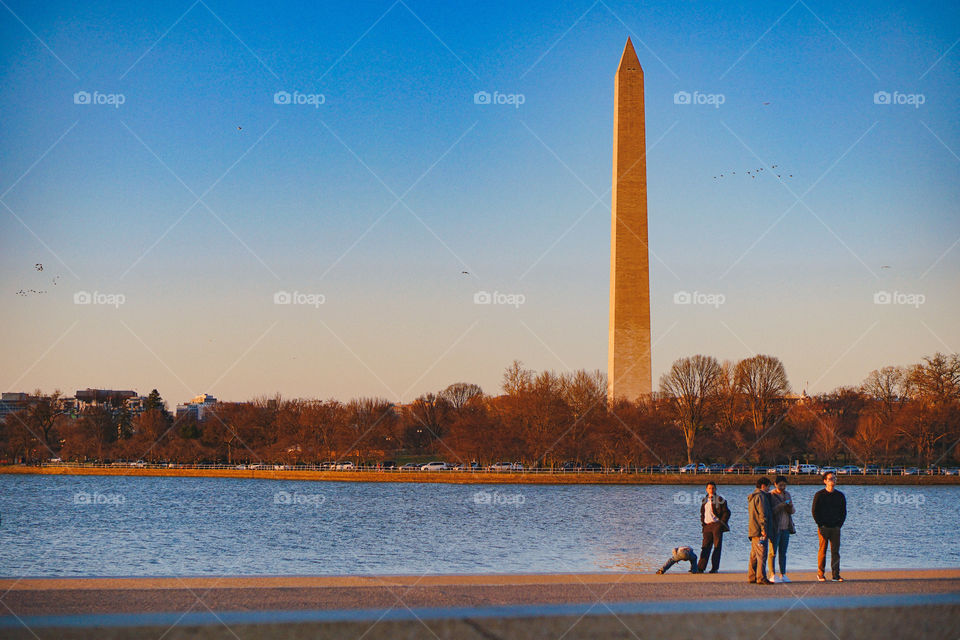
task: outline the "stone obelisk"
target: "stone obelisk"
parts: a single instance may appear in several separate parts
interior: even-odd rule
[[[652,392],[649,271],[647,211],[646,161],[643,72],[632,43],[628,37],[615,77],[613,156],[609,338],[608,355],[608,399],[624,398],[633,401]]]

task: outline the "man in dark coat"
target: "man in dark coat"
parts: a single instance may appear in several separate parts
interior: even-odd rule
[[[826,549],[829,543],[831,557],[832,581],[837,582],[843,582],[840,572],[840,532],[846,517],[846,503],[844,494],[835,489],[836,481],[836,473],[829,471],[823,474],[825,488],[815,493],[812,504],[812,515],[818,527],[819,544],[818,553],[818,581],[825,582],[825,569]]]
[[[730,513],[726,500],[716,493],[716,484],[711,481],[706,484],[706,496],[702,499],[700,509],[700,520],[703,535],[701,553],[698,566],[700,572],[706,571],[708,558],[711,562],[710,574],[718,572],[722,549],[722,537],[724,532],[729,531],[728,524]]]

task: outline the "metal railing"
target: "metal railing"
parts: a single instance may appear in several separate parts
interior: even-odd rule
[[[43,462],[38,466],[54,468],[133,469],[232,470],[259,471],[302,471],[325,472],[384,473],[489,473],[514,474],[581,474],[585,475],[608,474],[659,475],[673,474],[694,475],[817,475],[820,469],[806,473],[774,471],[775,467],[758,467],[697,470],[684,470],[680,467],[665,466],[614,467],[586,468],[582,467],[568,468],[563,467],[495,469],[488,467],[435,469],[423,470],[419,467],[428,463],[415,463],[414,467],[364,465],[356,466],[351,463],[291,464],[244,463],[234,464],[212,463],[155,463],[140,461],[117,461],[113,462]],[[840,475],[866,475],[870,476],[899,475],[960,475],[957,469],[948,467],[923,468],[898,466],[866,469],[861,468],[854,472],[827,464]]]

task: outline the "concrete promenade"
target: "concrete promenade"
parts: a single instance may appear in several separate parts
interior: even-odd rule
[[[322,638],[638,638],[685,637],[708,638],[956,638],[960,633],[960,570],[846,571],[844,583],[818,583],[813,572],[793,574],[793,583],[765,586],[746,584],[744,572],[694,575],[675,569],[666,575],[601,573],[593,574],[159,578],[0,579],[0,637],[9,638]]]

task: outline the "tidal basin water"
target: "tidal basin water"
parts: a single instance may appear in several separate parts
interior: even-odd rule
[[[654,571],[669,555],[672,547],[685,543],[700,552],[699,486],[483,485],[301,482],[245,479],[0,475],[0,576],[137,576],[527,573]],[[849,506],[840,549],[844,569],[960,567],[960,548],[952,535],[960,524],[960,487],[841,486]],[[793,486],[797,535],[791,536],[787,571],[815,569],[817,538],[809,508],[816,486]],[[749,551],[746,535],[746,496],[753,488],[721,485],[719,493],[731,503],[731,532],[725,535],[721,571],[745,570]],[[687,570],[684,562],[672,571]]]

